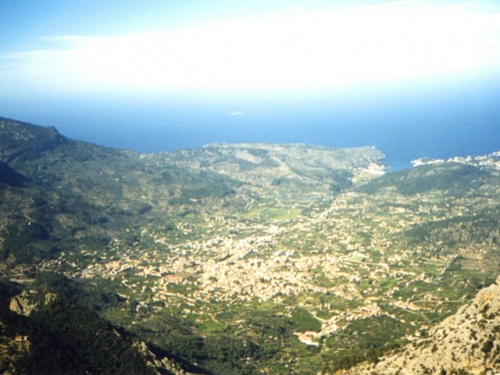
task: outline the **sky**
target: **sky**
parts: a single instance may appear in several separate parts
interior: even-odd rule
[[[114,147],[131,148],[142,152],[163,151],[215,142],[240,142],[249,141],[314,143],[343,147],[371,144],[390,154],[405,153],[404,158],[490,152],[500,149],[500,33],[500,1],[414,1],[256,0],[249,1],[155,0],[134,1],[128,0],[0,0],[0,116],[56,127],[67,136]]]

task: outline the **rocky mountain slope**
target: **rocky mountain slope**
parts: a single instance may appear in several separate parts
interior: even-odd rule
[[[373,375],[408,374],[468,374],[475,375],[500,373],[500,277],[495,284],[481,290],[471,303],[460,308],[457,313],[425,332],[425,337],[415,339],[400,351],[391,356],[385,356],[376,364],[367,364],[348,370],[339,372],[336,374],[355,375],[369,374]]]

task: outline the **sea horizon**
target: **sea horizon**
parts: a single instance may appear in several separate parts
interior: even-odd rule
[[[299,143],[341,148],[371,146],[375,147],[385,155],[384,163],[391,170],[411,168],[411,161],[423,157],[445,159],[457,156],[482,155],[500,150],[500,110],[490,103],[489,108],[480,109],[486,104],[469,101],[461,104],[444,106],[430,112],[426,103],[396,110],[392,107],[370,108],[352,108],[315,111],[310,104],[287,111],[293,105],[282,105],[275,109],[271,106],[227,105],[218,107],[205,103],[194,108],[188,105],[145,107],[138,105],[124,105],[122,110],[120,102],[96,103],[62,103],[27,109],[22,107],[0,114],[5,117],[38,125],[56,127],[61,134],[69,138],[109,147],[132,150],[143,153],[168,152],[179,149],[195,148],[214,143],[278,143],[282,144]]]

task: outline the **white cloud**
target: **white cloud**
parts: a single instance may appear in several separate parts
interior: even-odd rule
[[[309,89],[317,87],[332,87],[425,78],[474,71],[499,62],[499,45],[500,15],[472,12],[466,7],[452,4],[439,6],[409,2],[383,6],[373,6],[308,14],[300,14],[175,31],[107,37],[90,37],[74,35],[46,38],[45,43],[53,48],[5,55],[0,62],[4,67],[9,63],[19,77],[35,85],[71,86],[75,90],[82,88],[116,90],[206,89],[235,90]]]

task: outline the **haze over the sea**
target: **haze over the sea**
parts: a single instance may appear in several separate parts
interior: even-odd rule
[[[278,0],[243,2],[217,0],[212,2],[190,1],[72,1],[48,0],[43,2],[15,1],[0,3],[0,115],[37,124],[55,126],[66,136],[108,146],[151,152],[196,147],[216,142],[312,143],[336,147],[375,146],[387,155],[387,162],[395,167],[408,165],[410,160],[424,156],[441,158],[489,153],[500,149],[500,4],[495,1],[282,1]]]

